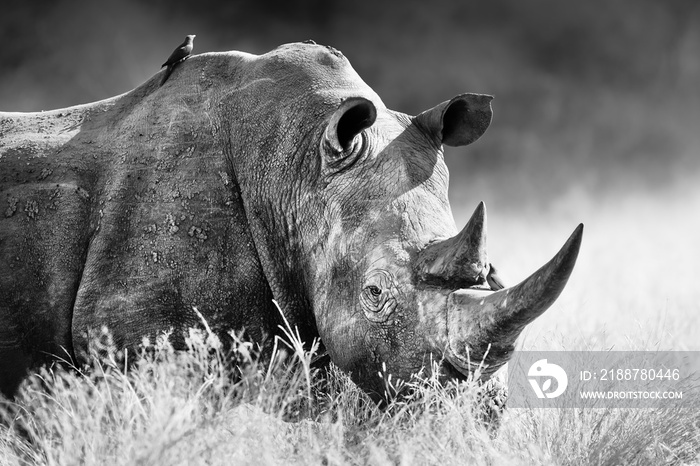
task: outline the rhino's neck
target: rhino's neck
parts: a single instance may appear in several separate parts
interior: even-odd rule
[[[272,107],[277,101],[267,88],[259,90],[261,96],[268,95],[269,107],[241,99],[235,103],[229,102],[221,118],[226,144],[226,154],[230,162],[231,171],[240,187],[246,217],[262,267],[275,299],[292,327],[298,327],[303,342],[310,344],[318,335],[315,318],[312,288],[310,283],[314,238],[323,235],[322,215],[312,188],[313,175],[305,164],[316,140],[311,137],[315,128],[308,128],[308,133],[302,134],[293,126],[298,122],[285,116],[285,112]],[[273,85],[272,81],[256,80],[257,85]]]
[[[304,204],[302,192],[306,189],[304,178],[309,173],[304,173],[292,164],[286,168],[286,177],[279,176],[280,166],[275,167],[274,163],[252,166],[244,161],[257,157],[256,150],[258,144],[241,145],[235,129],[228,137],[233,142],[227,149],[227,155],[231,163],[231,170],[240,188],[247,224],[251,232],[255,249],[273,296],[292,327],[297,327],[304,342],[311,343],[318,335],[313,310],[313,297],[310,292],[309,280],[309,264],[313,262],[307,240],[309,234],[316,235],[322,227],[317,224],[319,210],[311,203]],[[281,160],[289,161],[294,158],[292,152],[284,152],[282,143],[279,154]],[[305,151],[304,147],[296,147],[300,151]]]

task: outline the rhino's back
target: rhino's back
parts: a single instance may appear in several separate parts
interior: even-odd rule
[[[12,394],[18,374],[52,354],[69,358],[85,349],[89,332],[108,326],[118,344],[136,345],[147,335],[169,329],[180,330],[199,321],[191,307],[196,306],[213,327],[223,330],[241,328],[255,329],[259,338],[279,320],[271,308],[272,296],[255,251],[238,190],[219,139],[210,100],[205,92],[195,64],[177,80],[178,88],[158,87],[158,76],[123,96],[84,106],[35,114],[0,113],[0,310],[0,390]]]
[[[109,328],[119,346],[131,346],[141,343],[142,337],[173,328],[176,341],[184,328],[199,324],[199,317],[192,307],[196,307],[215,329],[266,328],[271,295],[257,258],[235,178],[231,172],[215,128],[211,127],[200,96],[181,94],[177,98],[186,104],[159,103],[135,109],[120,124],[120,134],[131,134],[114,142],[112,160],[106,169],[107,175],[99,189],[97,229],[90,242],[72,323],[74,343],[84,348],[87,336],[105,326]]]
[[[76,108],[63,111],[30,114],[0,113],[0,320],[0,387],[6,392],[5,386],[12,380],[11,373],[21,370],[21,364],[12,364],[18,360],[43,361],[46,354],[59,354],[69,359],[73,354],[70,333],[72,306],[80,281],[90,230],[90,195],[88,187],[95,176],[93,164],[73,151],[65,149],[77,132],[75,128],[83,117],[83,108]]]

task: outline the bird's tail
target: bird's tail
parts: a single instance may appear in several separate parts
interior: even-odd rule
[[[168,65],[166,69],[161,80],[160,85],[161,86],[166,82],[172,72],[174,68],[174,65]]]

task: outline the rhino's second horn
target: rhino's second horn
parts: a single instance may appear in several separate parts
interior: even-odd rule
[[[438,281],[442,284],[453,283],[462,286],[470,286],[479,282],[482,272],[487,265],[486,230],[486,210],[483,200],[478,205],[467,224],[460,233],[449,239],[431,244],[420,253],[416,267],[418,276],[422,280],[426,282]]]

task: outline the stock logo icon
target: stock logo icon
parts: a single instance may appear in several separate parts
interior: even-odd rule
[[[555,398],[559,396],[566,390],[568,383],[568,378],[566,372],[559,366],[555,364],[547,362],[547,359],[541,359],[532,364],[528,372],[528,380],[537,397],[541,399],[548,398]],[[556,386],[552,387],[552,380],[556,381]]]

